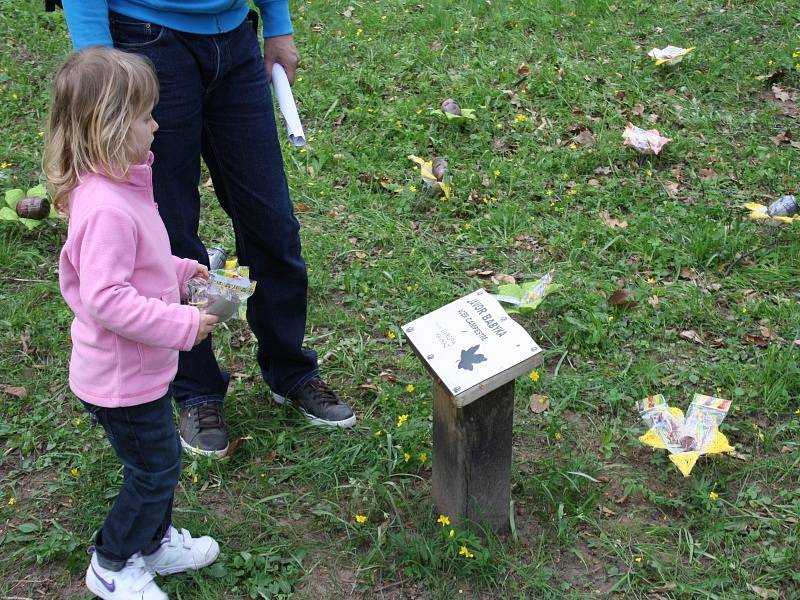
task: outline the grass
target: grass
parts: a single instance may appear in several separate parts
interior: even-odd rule
[[[774,84],[786,90],[800,89],[799,22],[791,0],[736,2],[567,0],[318,2],[292,2],[303,68],[295,88],[309,143],[302,151],[286,146],[284,156],[310,271],[308,343],[320,351],[323,371],[360,415],[355,431],[331,433],[308,427],[296,413],[273,406],[253,360],[254,342],[247,328],[235,323],[216,338],[220,360],[235,375],[226,408],[232,436],[248,438],[228,462],[187,459],[176,502],[176,524],[219,539],[224,552],[216,565],[198,574],[163,579],[163,588],[175,598],[511,598],[523,597],[800,598],[800,422],[798,350],[800,241],[798,225],[774,227],[749,222],[741,204],[754,199],[766,203],[797,186],[798,149],[771,139],[798,124],[762,95]],[[24,398],[5,393],[1,407],[0,597],[84,598],[85,548],[120,483],[121,473],[98,428],[92,428],[66,386],[69,313],[59,297],[56,261],[66,226],[55,222],[28,233],[13,223],[0,223],[0,384],[26,388]],[[403,338],[399,326],[478,287],[494,288],[485,271],[528,280],[552,268],[564,289],[521,322],[546,350],[540,380],[518,380],[512,482],[514,533],[505,539],[437,525],[430,499],[431,384]],[[40,182],[41,137],[50,76],[69,48],[62,15],[43,13],[40,2],[0,0],[0,175],[5,190]],[[661,452],[651,452],[636,440],[644,430],[633,404],[646,394],[661,393],[684,410],[694,392],[713,393],[735,401],[723,428],[740,455],[701,460],[686,480]],[[447,156],[456,194],[446,203],[424,195],[408,154]],[[628,120],[673,138],[660,157],[644,158],[621,146],[621,133]],[[206,187],[203,239],[232,248],[231,230]],[[644,55],[651,46],[697,46],[696,53],[674,69],[656,69]],[[453,128],[431,113],[447,95],[478,112],[476,122]],[[624,284],[638,305],[626,310],[608,305],[608,297]],[[552,398],[547,414],[529,414],[527,400],[534,391]],[[589,127],[597,142],[588,147],[570,145],[577,129]],[[679,334],[695,330],[704,343],[692,343]],[[601,212],[628,225],[608,227]],[[777,81],[756,78],[785,71]]]

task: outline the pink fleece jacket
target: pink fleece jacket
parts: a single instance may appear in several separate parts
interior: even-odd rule
[[[178,351],[192,348],[199,326],[200,314],[197,308],[178,303],[186,293],[186,281],[196,273],[198,262],[172,256],[166,231],[153,198],[152,185],[152,152],[146,163],[131,166],[127,181],[117,182],[98,174],[87,174],[70,195],[68,235],[60,255],[59,276],[62,295],[75,315],[71,328],[72,350],[69,373],[70,388],[79,398],[91,404],[112,408],[146,403],[164,396],[177,370]]]

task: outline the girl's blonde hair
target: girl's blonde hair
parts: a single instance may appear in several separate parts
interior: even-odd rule
[[[121,180],[127,177],[132,151],[128,143],[128,133],[134,119],[152,108],[158,100],[158,81],[151,63],[144,57],[106,47],[91,47],[72,54],[56,74],[49,116],[43,160],[43,167],[56,208],[64,214],[68,211],[67,201],[70,192],[77,186],[82,175],[90,172],[99,173]]]

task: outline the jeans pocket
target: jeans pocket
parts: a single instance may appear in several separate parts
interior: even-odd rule
[[[129,49],[133,50],[146,48],[154,45],[160,42],[164,37],[168,30],[163,26],[147,22],[137,21],[126,17],[110,16],[109,20],[111,33],[113,38],[115,47],[122,49]]]

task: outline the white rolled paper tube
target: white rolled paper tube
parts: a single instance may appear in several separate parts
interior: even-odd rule
[[[293,95],[286,73],[282,65],[277,63],[273,65],[272,76],[273,91],[286,124],[288,137],[291,143],[297,147],[305,146],[305,141],[304,133]]]

